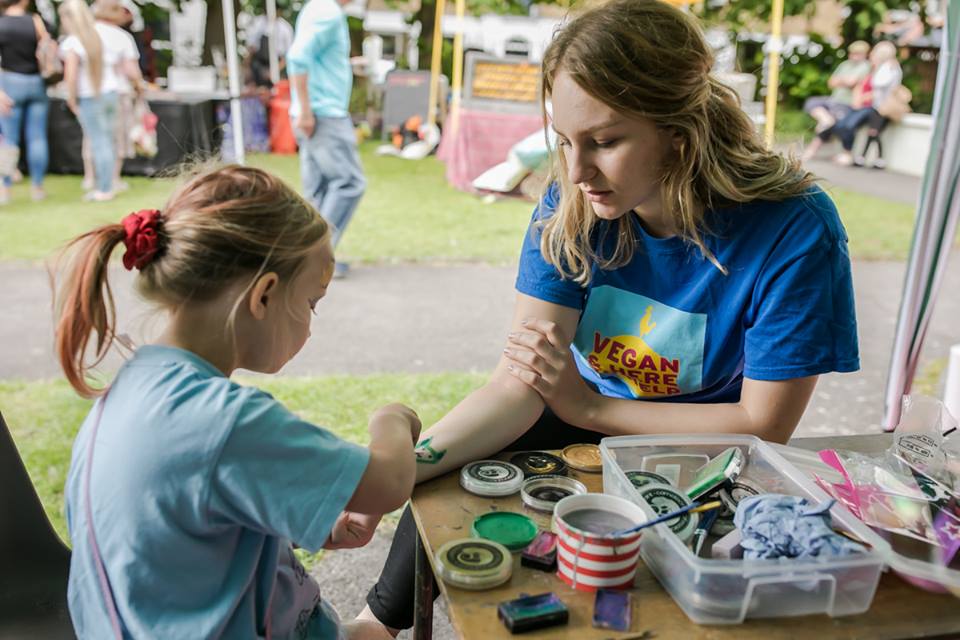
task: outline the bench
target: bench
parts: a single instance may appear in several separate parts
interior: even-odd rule
[[[930,150],[933,124],[933,118],[930,114],[909,113],[899,122],[888,124],[881,135],[884,159],[887,164],[887,170],[918,177],[923,175]],[[823,159],[829,158],[841,152],[840,142],[834,138],[820,149],[816,157]],[[858,130],[853,151],[862,151],[867,139],[867,127],[863,126]],[[876,148],[872,147],[866,158],[868,165],[876,155]]]

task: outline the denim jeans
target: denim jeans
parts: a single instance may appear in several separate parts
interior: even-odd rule
[[[297,136],[298,141],[302,184],[306,198],[332,227],[334,248],[336,246],[349,223],[366,188],[366,183],[358,154],[354,129],[350,117],[334,118],[317,117],[313,135],[307,138],[298,131]]]
[[[100,192],[112,192],[114,168],[116,160],[116,150],[114,142],[114,123],[117,117],[118,105],[118,97],[115,91],[88,98],[79,98],[79,119],[84,136],[89,139],[93,160],[95,179],[95,189]]]
[[[835,134],[840,140],[845,151],[852,151],[857,131],[860,127],[864,125],[869,117],[870,113],[874,109],[866,108],[854,110],[835,125],[833,129]]]
[[[22,74],[3,70],[0,74],[0,89],[12,99],[13,105],[10,113],[0,117],[0,129],[7,143],[19,147],[21,140],[21,132],[25,123],[26,151],[26,158],[32,184],[37,187],[42,185],[48,165],[49,154],[47,136],[47,119],[49,103],[43,79],[39,74]],[[5,176],[3,181],[9,187],[11,177]]]

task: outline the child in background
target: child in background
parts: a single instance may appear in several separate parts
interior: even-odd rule
[[[335,611],[321,599],[320,588],[293,556],[292,543],[309,551],[362,546],[369,541],[381,514],[400,507],[411,493],[415,474],[413,449],[421,424],[413,410],[396,403],[381,408],[369,419],[370,448],[354,445],[300,419],[267,394],[228,379],[237,368],[275,373],[301,349],[309,335],[311,314],[325,294],[334,266],[329,227],[313,207],[277,178],[254,168],[230,166],[196,175],[176,191],[162,211],[144,210],[82,235],[67,246],[72,258],[58,293],[57,351],[68,380],[82,397],[100,396],[81,428],[74,445],[66,489],[67,519],[73,546],[68,594],[72,620],[79,638],[213,638],[368,638],[369,625],[341,625]],[[124,243],[123,266],[138,270],[137,291],[170,315],[160,339],[135,351],[106,390],[91,388],[85,356],[92,334],[96,332],[95,362],[103,358],[116,334],[115,310],[107,276],[110,254]]]

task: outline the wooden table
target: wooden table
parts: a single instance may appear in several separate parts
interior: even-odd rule
[[[876,639],[925,637],[960,638],[960,601],[951,596],[931,594],[911,586],[889,572],[882,576],[870,610],[861,615],[832,618],[826,615],[750,620],[741,625],[703,626],[691,622],[640,560],[633,596],[632,631],[620,633],[591,627],[594,594],[571,590],[553,574],[521,567],[518,554],[514,554],[514,571],[509,583],[488,591],[466,591],[438,581],[455,631],[466,640],[489,640],[513,638],[497,617],[497,603],[527,594],[555,591],[570,610],[569,624],[524,634],[524,638],[549,638],[559,640],[626,639],[647,637],[693,639],[735,638],[739,640],[807,637],[819,640],[863,638]],[[469,536],[474,517],[495,510],[521,512],[531,516],[541,528],[550,529],[550,516],[524,509],[518,494],[505,498],[485,498],[470,494],[459,488],[459,470],[419,485],[410,501],[418,532],[415,639],[432,637],[432,584],[430,578],[435,550],[448,541]],[[890,435],[795,439],[790,444],[812,450],[834,448],[876,453],[890,445]],[[593,492],[602,492],[602,474],[571,472]]]

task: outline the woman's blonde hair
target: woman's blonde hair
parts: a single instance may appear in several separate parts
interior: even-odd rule
[[[215,169],[201,169],[175,191],[160,214],[158,254],[140,269],[135,288],[145,299],[169,310],[187,303],[212,299],[242,278],[247,283],[243,294],[235,301],[225,328],[231,335],[234,316],[246,293],[260,275],[271,271],[284,280],[292,279],[303,265],[307,252],[330,233],[327,223],[310,204],[280,179],[260,169],[233,165]],[[110,255],[127,237],[122,223],[101,226],[71,241],[65,249],[65,276],[57,294],[56,350],[69,383],[84,397],[91,397],[103,392],[89,385],[86,373],[103,359],[114,340],[116,323],[115,305],[107,275]],[[97,333],[94,362],[88,364],[84,360],[92,333]]]
[[[736,94],[710,75],[713,56],[695,19],[660,0],[613,0],[580,15],[559,30],[543,56],[542,100],[545,109],[558,73],[565,72],[583,90],[618,113],[644,118],[679,137],[679,150],[665,163],[659,189],[664,212],[672,218],[679,236],[697,246],[706,258],[726,274],[704,241],[706,211],[716,208],[756,200],[780,200],[807,192],[814,180],[797,162],[766,149],[753,124],[741,108]],[[559,182],[560,198],[555,214],[544,223],[540,252],[564,275],[583,285],[589,282],[593,264],[604,270],[622,266],[631,260],[637,240],[631,216],[623,216],[612,225],[617,239],[613,255],[601,255],[591,240],[598,219],[580,189],[570,182],[563,153],[552,153],[551,182]]]
[[[103,71],[103,47],[101,39],[96,30],[94,15],[84,0],[64,0],[58,11],[64,28],[67,33],[78,38],[86,54],[86,64],[91,83],[96,96],[100,94]]]

